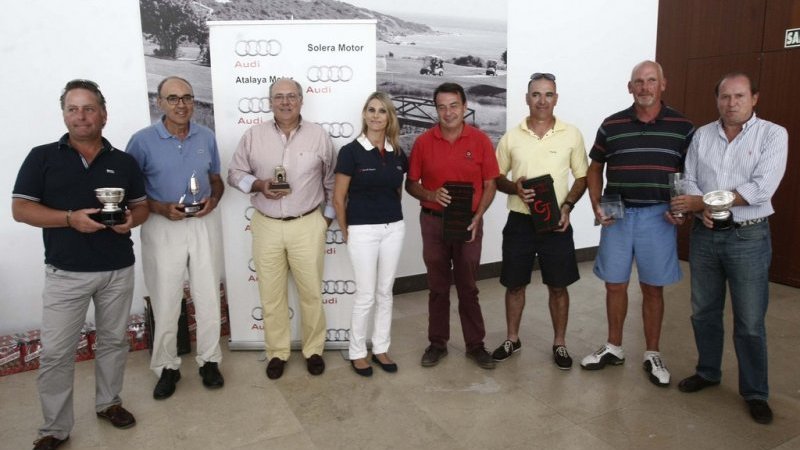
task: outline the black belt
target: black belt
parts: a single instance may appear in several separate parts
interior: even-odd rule
[[[421,209],[421,213],[431,215],[437,217],[442,217],[443,213],[441,211],[437,211],[426,207],[422,207]]]
[[[306,216],[315,212],[320,208],[316,207],[298,216],[292,216],[276,218],[277,217],[272,217],[262,213],[261,214],[268,218],[276,220],[287,221],[289,221],[297,219]]]
[[[767,217],[764,217],[760,218],[747,220],[740,222],[736,222],[734,225],[735,228],[740,228],[749,226],[761,223],[767,221],[768,219]]]

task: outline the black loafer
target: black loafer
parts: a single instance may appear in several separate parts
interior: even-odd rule
[[[380,361],[377,357],[377,356],[373,354],[371,359],[372,361],[380,366],[382,370],[389,373],[393,373],[397,372],[398,368],[397,364],[395,363],[389,363],[385,364]]]
[[[762,424],[768,424],[772,422],[773,418],[773,413],[766,400],[753,399],[751,400],[746,400],[751,416],[755,422]]]
[[[355,362],[354,360],[351,360],[351,365],[355,372],[359,375],[365,377],[371,377],[373,373],[373,370],[371,366],[365,367],[367,368],[360,368],[356,367]]]
[[[180,380],[181,376],[178,369],[168,369],[164,368],[153,392],[153,397],[159,400],[169,398],[174,392],[176,388],[176,383]]]
[[[270,360],[267,366],[266,370],[266,374],[269,379],[278,379],[283,375],[284,369],[286,362],[276,357]]]
[[[63,443],[69,439],[69,435],[63,439],[59,439],[52,435],[48,435],[40,438],[34,441],[34,446],[33,450],[52,450],[57,448]]]
[[[703,389],[707,387],[719,385],[721,381],[711,381],[704,378],[696,374],[682,380],[678,385],[678,389],[682,392],[687,393],[691,393],[696,392]]]
[[[323,373],[325,369],[325,363],[323,358],[318,354],[314,354],[307,359],[307,368],[308,372],[312,375],[319,375]]]
[[[206,362],[203,366],[199,368],[199,374],[201,375],[204,386],[210,389],[221,388],[224,384],[224,379],[218,368],[218,363],[214,362]]]

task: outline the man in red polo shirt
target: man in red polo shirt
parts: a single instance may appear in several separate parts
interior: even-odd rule
[[[482,241],[482,216],[493,200],[496,190],[495,179],[500,173],[491,141],[484,133],[464,122],[464,115],[467,109],[466,98],[463,88],[456,83],[443,83],[433,92],[439,123],[418,137],[412,149],[409,171],[405,186],[408,193],[421,201],[420,223],[423,245],[423,259],[426,265],[429,288],[429,323],[428,332],[430,344],[425,351],[420,364],[425,367],[435,366],[447,353],[447,342],[449,338],[449,295],[451,279],[455,280],[459,301],[459,312],[468,356],[484,369],[494,369],[495,362],[484,346],[485,327],[478,299],[478,289],[475,282],[480,261]],[[451,196],[444,186],[445,182],[467,182],[473,184],[472,219],[467,229],[471,234],[469,240],[453,240],[444,238],[442,213],[451,202]]]

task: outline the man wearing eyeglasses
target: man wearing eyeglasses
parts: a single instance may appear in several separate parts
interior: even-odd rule
[[[222,358],[219,342],[221,321],[219,292],[222,251],[219,219],[216,208],[224,192],[224,184],[220,175],[220,162],[215,136],[210,129],[191,120],[194,112],[193,89],[187,80],[172,76],[159,82],[157,103],[163,114],[159,121],[133,135],[126,149],[138,162],[145,176],[151,219],[142,227],[141,236],[144,279],[149,293],[155,324],[150,367],[159,378],[153,392],[154,399],[166,399],[172,395],[180,378],[181,359],[177,354],[177,333],[183,295],[184,275],[188,268],[190,291],[195,310],[196,330],[196,359],[204,387],[220,388],[225,383],[218,366]]]
[[[548,73],[534,73],[530,79],[525,99],[529,109],[529,115],[521,124],[507,132],[498,143],[497,154],[500,176],[496,179],[498,190],[507,194],[509,214],[503,231],[501,284],[507,288],[505,297],[507,328],[507,339],[491,354],[496,361],[505,360],[521,349],[519,330],[525,302],[525,290],[530,281],[535,261],[538,256],[543,282],[548,287],[550,312],[554,333],[552,352],[555,364],[559,369],[568,370],[572,365],[572,359],[567,351],[565,339],[569,307],[568,286],[579,279],[572,229],[570,222],[570,213],[586,189],[587,158],[583,137],[577,128],[555,117],[553,112],[558,100],[555,75]],[[531,213],[535,200],[535,189],[522,186],[525,180],[545,175],[552,176],[556,200],[560,208],[560,219],[554,231],[537,233]],[[568,187],[570,171],[575,179],[571,188]]]
[[[290,270],[298,288],[302,333],[302,349],[308,372],[313,375],[321,375],[326,367],[322,355],[326,332],[326,326],[321,294],[326,229],[334,217],[333,198],[335,159],[333,143],[328,133],[320,126],[301,117],[303,101],[301,84],[286,78],[274,81],[269,90],[273,120],[253,126],[243,134],[229,166],[228,184],[251,196],[250,200],[257,212],[250,221],[253,243],[253,261],[256,269],[263,312],[264,336],[268,360],[266,372],[269,379],[281,378],[290,355],[290,324],[287,285],[287,277]],[[324,203],[324,216],[320,208]]]
[[[134,287],[134,252],[129,230],[145,221],[148,215],[144,182],[140,169],[130,156],[114,148],[101,134],[107,119],[106,101],[97,84],[89,80],[72,80],[66,84],[60,100],[63,119],[68,131],[56,142],[33,148],[21,166],[13,191],[12,214],[16,221],[42,228],[45,252],[45,278],[41,333],[42,348],[37,383],[44,421],[33,449],[55,449],[68,439],[74,425],[73,396],[75,350],[90,302],[94,303],[97,343],[95,352],[96,414],[118,428],[129,428],[137,424],[134,416],[123,407],[120,396],[129,349],[127,330]],[[90,217],[100,211],[95,189],[104,187],[124,188],[125,192],[121,204],[127,206],[124,223],[108,226]]]
[[[609,365],[623,365],[625,358],[622,343],[623,327],[628,305],[628,287],[633,261],[636,261],[639,284],[642,292],[642,313],[646,347],[643,357],[643,365],[651,382],[658,386],[669,386],[670,374],[660,355],[659,344],[664,309],[663,286],[678,282],[682,276],[677,257],[675,224],[680,223],[669,213],[670,191],[667,174],[681,171],[685,154],[694,133],[692,122],[660,100],[667,84],[661,66],[654,61],[643,61],[633,68],[627,88],[634,101],[632,106],[605,119],[597,132],[595,143],[589,155],[592,160],[588,174],[588,189],[596,221],[603,226],[593,272],[605,282],[608,329],[607,343],[583,359],[581,364],[584,369],[597,370]],[[616,220],[608,216],[601,205],[601,194],[619,196],[624,204],[624,217]],[[603,168],[608,182],[603,193]]]

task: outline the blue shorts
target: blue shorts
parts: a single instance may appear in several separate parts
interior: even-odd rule
[[[609,283],[627,283],[630,277],[633,260],[636,260],[639,281],[652,286],[663,286],[677,282],[683,277],[678,263],[676,238],[678,229],[663,217],[669,206],[668,204],[659,204],[654,206],[634,208],[626,208],[624,218],[617,220],[613,225],[602,228],[600,243],[593,271],[601,279]]]

